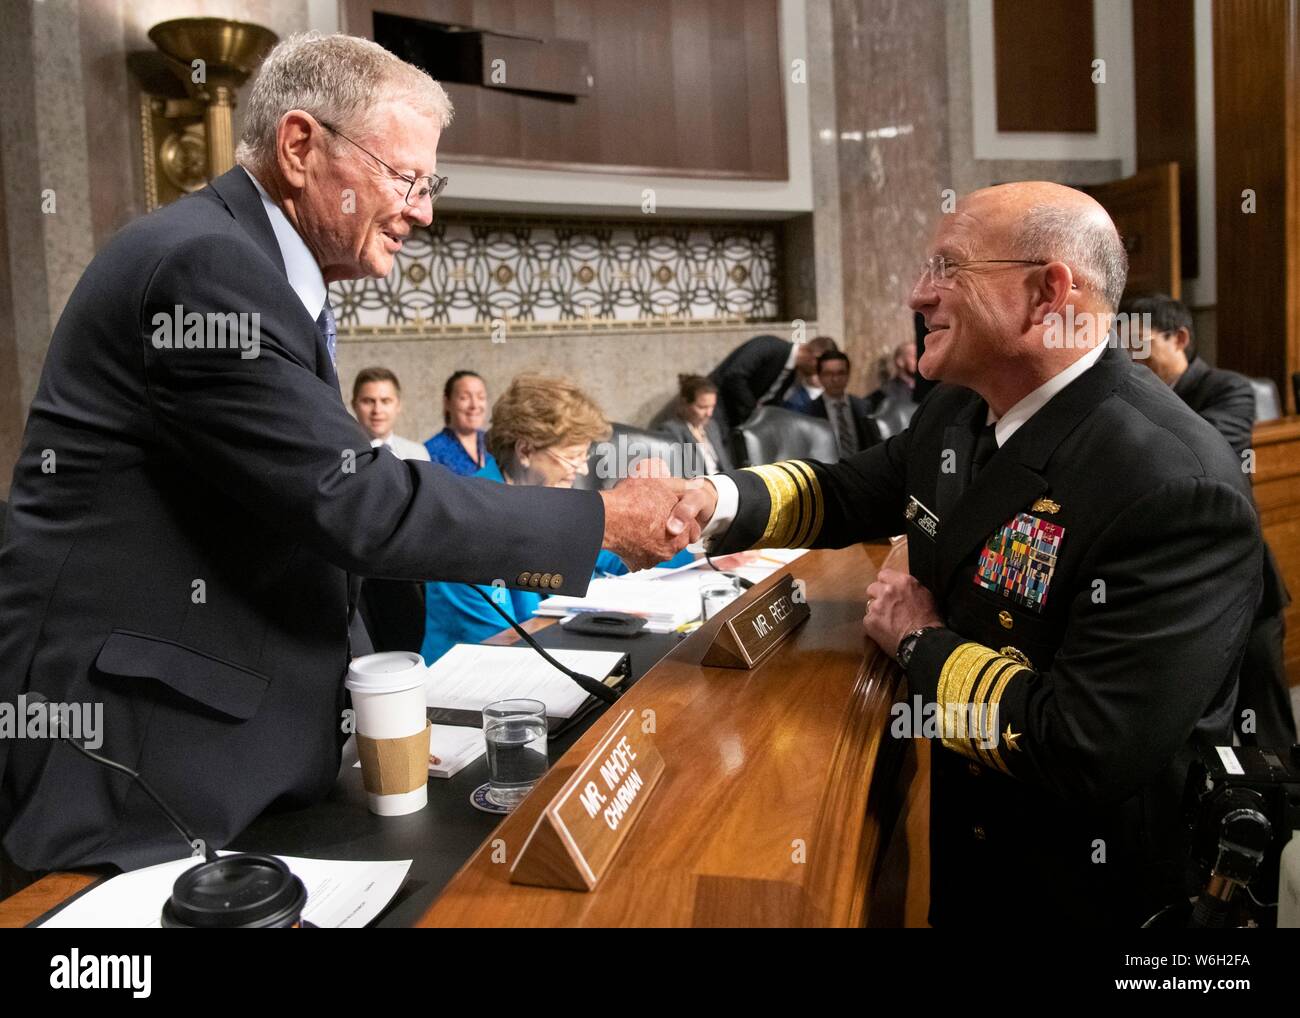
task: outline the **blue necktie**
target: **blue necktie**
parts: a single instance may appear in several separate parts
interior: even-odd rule
[[[337,337],[336,322],[328,298],[315,322],[325,341],[332,366],[336,367],[336,353]]]

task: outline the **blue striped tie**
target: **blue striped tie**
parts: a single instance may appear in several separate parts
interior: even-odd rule
[[[336,322],[328,298],[315,322],[325,341],[332,366],[336,367],[336,353],[337,337]]]

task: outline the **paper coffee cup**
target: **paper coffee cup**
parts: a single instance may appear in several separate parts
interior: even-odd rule
[[[374,654],[356,658],[351,664],[345,685],[351,694],[364,783],[371,812],[383,816],[398,816],[418,811],[427,804],[428,746],[425,682],[427,669],[419,653],[401,651]],[[423,732],[423,740],[415,738]]]

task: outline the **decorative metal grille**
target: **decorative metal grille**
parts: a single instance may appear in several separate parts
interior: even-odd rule
[[[332,286],[332,299],[340,328],[363,334],[483,331],[502,321],[539,330],[609,326],[628,327],[775,320],[780,315],[777,228],[722,224],[665,224],[507,219],[440,215],[428,229],[416,229],[404,244],[388,277],[340,282]]]

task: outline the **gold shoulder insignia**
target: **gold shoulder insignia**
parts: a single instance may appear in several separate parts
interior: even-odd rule
[[[1040,513],[1053,514],[1060,511],[1061,507],[1059,503],[1047,498],[1040,498],[1031,506],[1031,512]]]
[[[1020,738],[1021,734],[1012,731],[1010,724],[1008,724],[1005,729],[1002,735],[1003,742],[1008,750],[1018,750],[1017,740]]]

